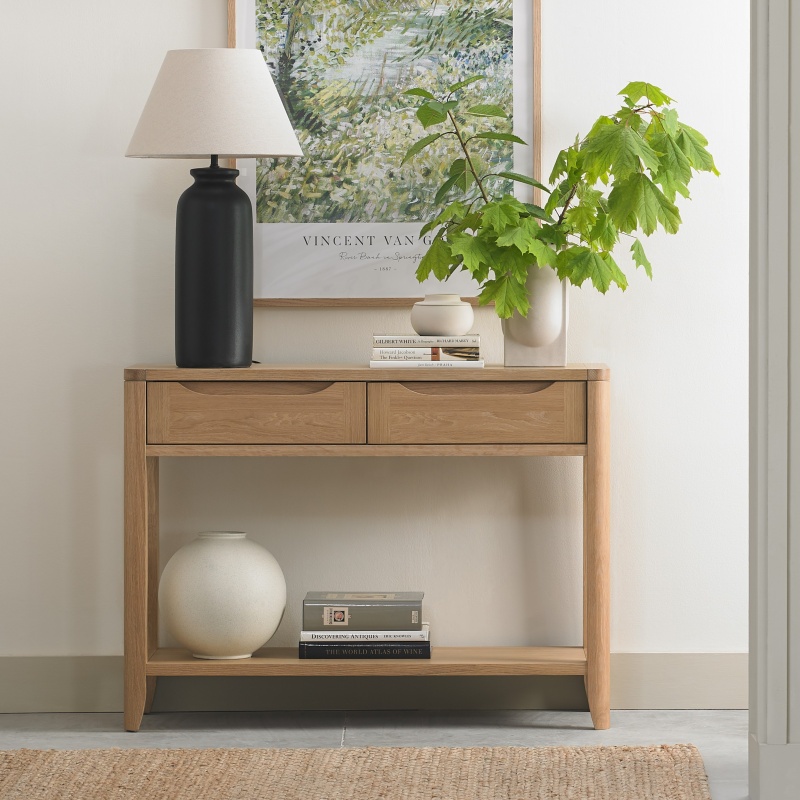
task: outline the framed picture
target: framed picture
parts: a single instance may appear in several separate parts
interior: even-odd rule
[[[298,135],[305,156],[297,159],[238,160],[239,184],[251,195],[255,215],[254,290],[256,306],[374,306],[409,305],[428,293],[444,292],[474,298],[478,289],[465,271],[454,274],[447,282],[415,280],[416,266],[428,248],[430,237],[419,237],[420,228],[435,214],[434,196],[455,153],[447,154],[447,136],[404,165],[403,158],[409,147],[426,133],[415,115],[416,103],[402,92],[420,86],[436,94],[472,74],[486,77],[464,89],[468,102],[500,104],[512,117],[502,122],[529,146],[486,140],[483,156],[495,171],[511,170],[540,177],[540,0],[293,0],[228,0],[228,44],[261,49]],[[509,182],[508,189],[528,201],[527,187]]]

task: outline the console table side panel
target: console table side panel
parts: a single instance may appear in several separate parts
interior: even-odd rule
[[[146,665],[149,645],[148,621],[148,476],[146,449],[146,383],[139,381],[125,382],[124,469],[124,600],[124,629],[125,651],[124,688],[125,726],[127,730],[138,730],[147,699]]]

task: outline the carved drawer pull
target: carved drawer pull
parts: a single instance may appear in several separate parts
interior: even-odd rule
[[[317,381],[307,382],[288,381],[262,382],[238,382],[194,381],[192,382],[181,382],[180,386],[187,390],[198,394],[213,395],[257,396],[258,395],[287,396],[308,395],[320,393],[332,386],[334,382],[321,382]]]
[[[424,395],[454,396],[476,395],[497,396],[533,394],[544,390],[553,385],[555,381],[532,381],[522,382],[518,381],[476,382],[434,382],[417,381],[399,383],[403,388],[411,392]]]

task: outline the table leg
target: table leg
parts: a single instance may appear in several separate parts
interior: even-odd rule
[[[146,457],[147,481],[147,648],[148,658],[158,649],[158,602],[159,568],[159,458]],[[147,677],[147,688],[144,714],[150,713],[156,689],[156,677]]]
[[[609,463],[610,437],[609,414],[609,381],[587,381],[587,451],[584,460],[584,647],[587,659],[587,669],[585,682],[590,710],[595,729],[601,730],[610,728],[610,478]]]
[[[124,591],[125,599],[124,622],[124,725],[126,730],[135,731],[139,729],[147,698],[146,664],[148,653],[148,578],[148,467],[145,453],[146,441],[146,385],[144,381],[125,381],[125,423],[124,446],[125,479],[124,502]]]

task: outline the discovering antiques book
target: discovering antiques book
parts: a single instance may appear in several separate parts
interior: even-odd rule
[[[431,655],[430,642],[361,642],[346,643],[342,642],[299,642],[299,659],[430,659]]]
[[[317,592],[307,592],[303,604],[302,627],[304,631],[355,630],[366,631],[419,631],[422,627],[422,606],[423,592]]]
[[[384,642],[409,641],[429,641],[429,626],[428,622],[423,622],[421,630],[417,631],[406,631],[392,630],[370,631],[349,630],[311,631],[301,630],[300,635],[300,642],[313,642],[319,641],[336,642],[350,642],[373,641]]]

